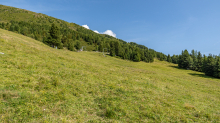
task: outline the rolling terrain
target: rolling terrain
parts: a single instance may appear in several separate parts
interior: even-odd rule
[[[73,52],[63,49],[55,49],[31,38],[15,33],[0,29],[0,52],[5,53],[0,55],[0,122],[220,122],[220,80],[218,79],[206,76],[202,73],[178,68],[176,64],[169,63],[164,61],[160,61],[156,59],[154,63],[136,62],[116,58],[106,55],[106,58],[99,52]]]

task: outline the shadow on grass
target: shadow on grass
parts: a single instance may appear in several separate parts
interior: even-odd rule
[[[199,73],[188,73],[188,74],[193,76],[206,78],[213,79],[219,79],[211,76],[208,76],[201,72]],[[170,67],[182,70],[186,70],[188,69],[180,68],[178,66],[174,66],[170,65],[169,67]],[[192,69],[192,71],[193,71],[193,70]]]
[[[187,70],[185,69],[177,67],[179,66],[174,66],[170,65],[169,67],[176,68],[176,69]]]
[[[200,73],[188,73],[188,74],[193,76],[206,78],[213,79],[219,79],[211,76],[208,76],[203,73],[199,74]]]

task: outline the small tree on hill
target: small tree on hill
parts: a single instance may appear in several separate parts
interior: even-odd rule
[[[74,51],[74,43],[72,39],[69,39],[67,43],[68,45],[67,46],[68,50],[73,51]]]
[[[110,50],[110,56],[115,56],[115,48],[113,46]]]
[[[170,54],[168,54],[167,60],[168,62],[172,62],[172,60],[170,56]]]
[[[75,47],[78,51],[81,47],[81,45],[79,41],[76,41]]]
[[[54,24],[52,24],[50,31],[49,30],[50,36],[49,35],[48,40],[46,41],[48,45],[52,45],[52,47],[56,46],[60,46],[60,48],[62,44],[61,43],[60,36],[60,32],[58,27]]]
[[[61,40],[63,44],[64,47],[68,47],[68,38],[67,37],[63,35]]]
[[[202,70],[202,63],[203,65],[202,55],[199,51],[198,54],[197,59],[197,63],[196,67],[199,72],[203,71]]]

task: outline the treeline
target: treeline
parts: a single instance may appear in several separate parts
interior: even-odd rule
[[[201,72],[204,72],[205,74],[206,75],[215,77],[220,78],[220,56],[218,56],[210,54],[208,56],[200,54],[202,53],[192,50],[190,54],[187,50],[183,50],[185,51],[182,51],[181,55],[173,55],[171,58],[169,54],[168,56],[170,60],[168,61],[177,64],[181,68],[188,69]]]
[[[72,29],[65,24],[59,24],[50,23],[52,24],[43,23],[28,21],[29,22],[23,21],[10,21],[10,23],[3,23],[5,22],[0,23],[0,28],[15,32],[35,39],[44,43],[50,46],[60,48],[58,49],[66,48],[69,50],[73,51],[78,50],[81,48],[82,44],[83,41],[87,42],[88,45],[93,46],[93,51],[98,51],[103,52],[103,48],[105,51],[109,51],[111,56],[117,57],[130,60],[137,62],[141,61],[150,62],[154,62],[155,57],[163,61],[167,61],[168,60],[166,55],[162,53],[156,52],[155,50],[147,48],[146,46],[137,44],[133,42],[126,42],[120,39],[115,38],[111,36],[103,34],[98,34],[94,32],[91,30],[86,29],[80,26],[75,29]]]
[[[57,47],[55,48],[61,49],[66,48],[71,51],[79,50],[83,41],[87,42],[88,45],[94,46],[93,51],[98,51],[102,52],[104,50],[109,51],[111,56],[117,57],[130,60],[137,62],[141,61],[148,62],[154,62],[154,57],[162,61],[166,61],[171,62],[177,64],[181,68],[189,69],[201,72],[203,72],[207,75],[216,77],[220,78],[220,57],[212,54],[208,56],[203,55],[199,52],[192,50],[191,54],[186,50],[182,51],[182,55],[176,55],[170,56],[168,53],[168,56],[160,52],[156,52],[155,50],[147,48],[146,46],[137,44],[133,42],[126,42],[120,39],[115,38],[108,35],[98,34],[92,31],[79,26],[75,31],[64,24],[56,25],[54,23],[50,24],[45,24],[33,22],[17,21],[12,21],[9,23],[3,23],[5,22],[0,23],[0,28],[15,32],[35,39],[44,43],[52,47]]]

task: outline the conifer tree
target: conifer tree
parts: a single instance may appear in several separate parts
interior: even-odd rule
[[[170,58],[172,58],[172,63],[177,64],[178,64],[178,56],[174,55]]]
[[[78,51],[81,47],[81,45],[79,41],[76,41],[75,47]]]
[[[137,52],[134,53],[134,57],[133,61],[138,62],[140,62],[141,58],[140,59],[140,54]]]
[[[115,56],[115,45],[114,41],[111,41],[110,44],[110,48],[111,46],[110,50],[110,54],[111,56]]]
[[[20,33],[20,29],[19,25],[16,24],[14,29],[16,29],[14,30],[18,33]]]
[[[99,51],[102,52],[104,47],[103,48],[103,44],[102,42],[99,46]]]
[[[115,56],[115,49],[116,48],[112,47],[110,49],[110,56]]]
[[[160,52],[159,59],[161,61],[165,60],[164,59],[164,55],[161,53]]]
[[[193,59],[189,56],[187,60],[188,61],[188,65],[187,68],[192,69],[193,69]]]
[[[207,67],[207,59],[206,55],[203,55],[203,62],[202,67],[202,71],[205,72]]]
[[[144,61],[146,58],[144,54],[144,50],[140,50],[140,55],[141,61]]]
[[[50,37],[49,35],[47,42],[49,45],[52,45],[52,47],[61,45],[60,34],[59,28],[53,23],[49,32],[50,33]]]
[[[154,56],[152,52],[149,52],[149,56],[148,59],[149,57],[149,61],[150,63],[154,62]]]
[[[167,60],[168,62],[172,62],[172,60],[170,56],[170,54],[168,54]]]
[[[217,58],[214,71],[214,77],[220,78],[220,57],[217,57]]]
[[[191,52],[191,55],[190,55],[193,60],[193,65],[192,69],[194,70],[198,69],[196,67],[197,61],[197,57],[196,59],[197,53],[197,51],[196,53],[193,49]]]
[[[149,52],[147,48],[144,52],[144,57],[145,57],[144,61],[147,62],[151,61],[150,60]]]
[[[9,31],[13,31],[14,33],[14,26],[15,25],[11,24]]]
[[[74,51],[74,43],[72,39],[69,39],[67,43],[68,45],[67,46],[68,50],[73,51]]]
[[[190,57],[188,52],[185,48],[184,52],[182,52],[182,61],[181,65],[182,63],[182,68],[187,68],[189,65],[189,57]]]
[[[68,45],[68,38],[64,35],[63,34],[61,41],[62,42],[64,47],[67,47]]]
[[[0,28],[2,28],[2,23],[0,21]]]
[[[2,22],[2,29],[5,29],[5,24],[6,23]]]
[[[119,42],[117,41],[113,44],[115,44],[115,54],[116,56],[120,56],[121,54],[121,47]]]
[[[202,70],[202,66],[203,62],[202,59],[202,55],[199,51],[198,53],[197,60],[197,66],[196,64],[197,70],[197,71],[201,72]]]
[[[205,72],[205,74],[209,76],[213,76],[214,74],[214,66],[215,64],[213,56],[210,54],[209,55],[207,59],[207,66],[204,72]]]
[[[179,55],[178,60],[178,67],[183,68],[182,63],[183,62],[182,55]],[[182,52],[183,52],[183,51],[182,50]]]

